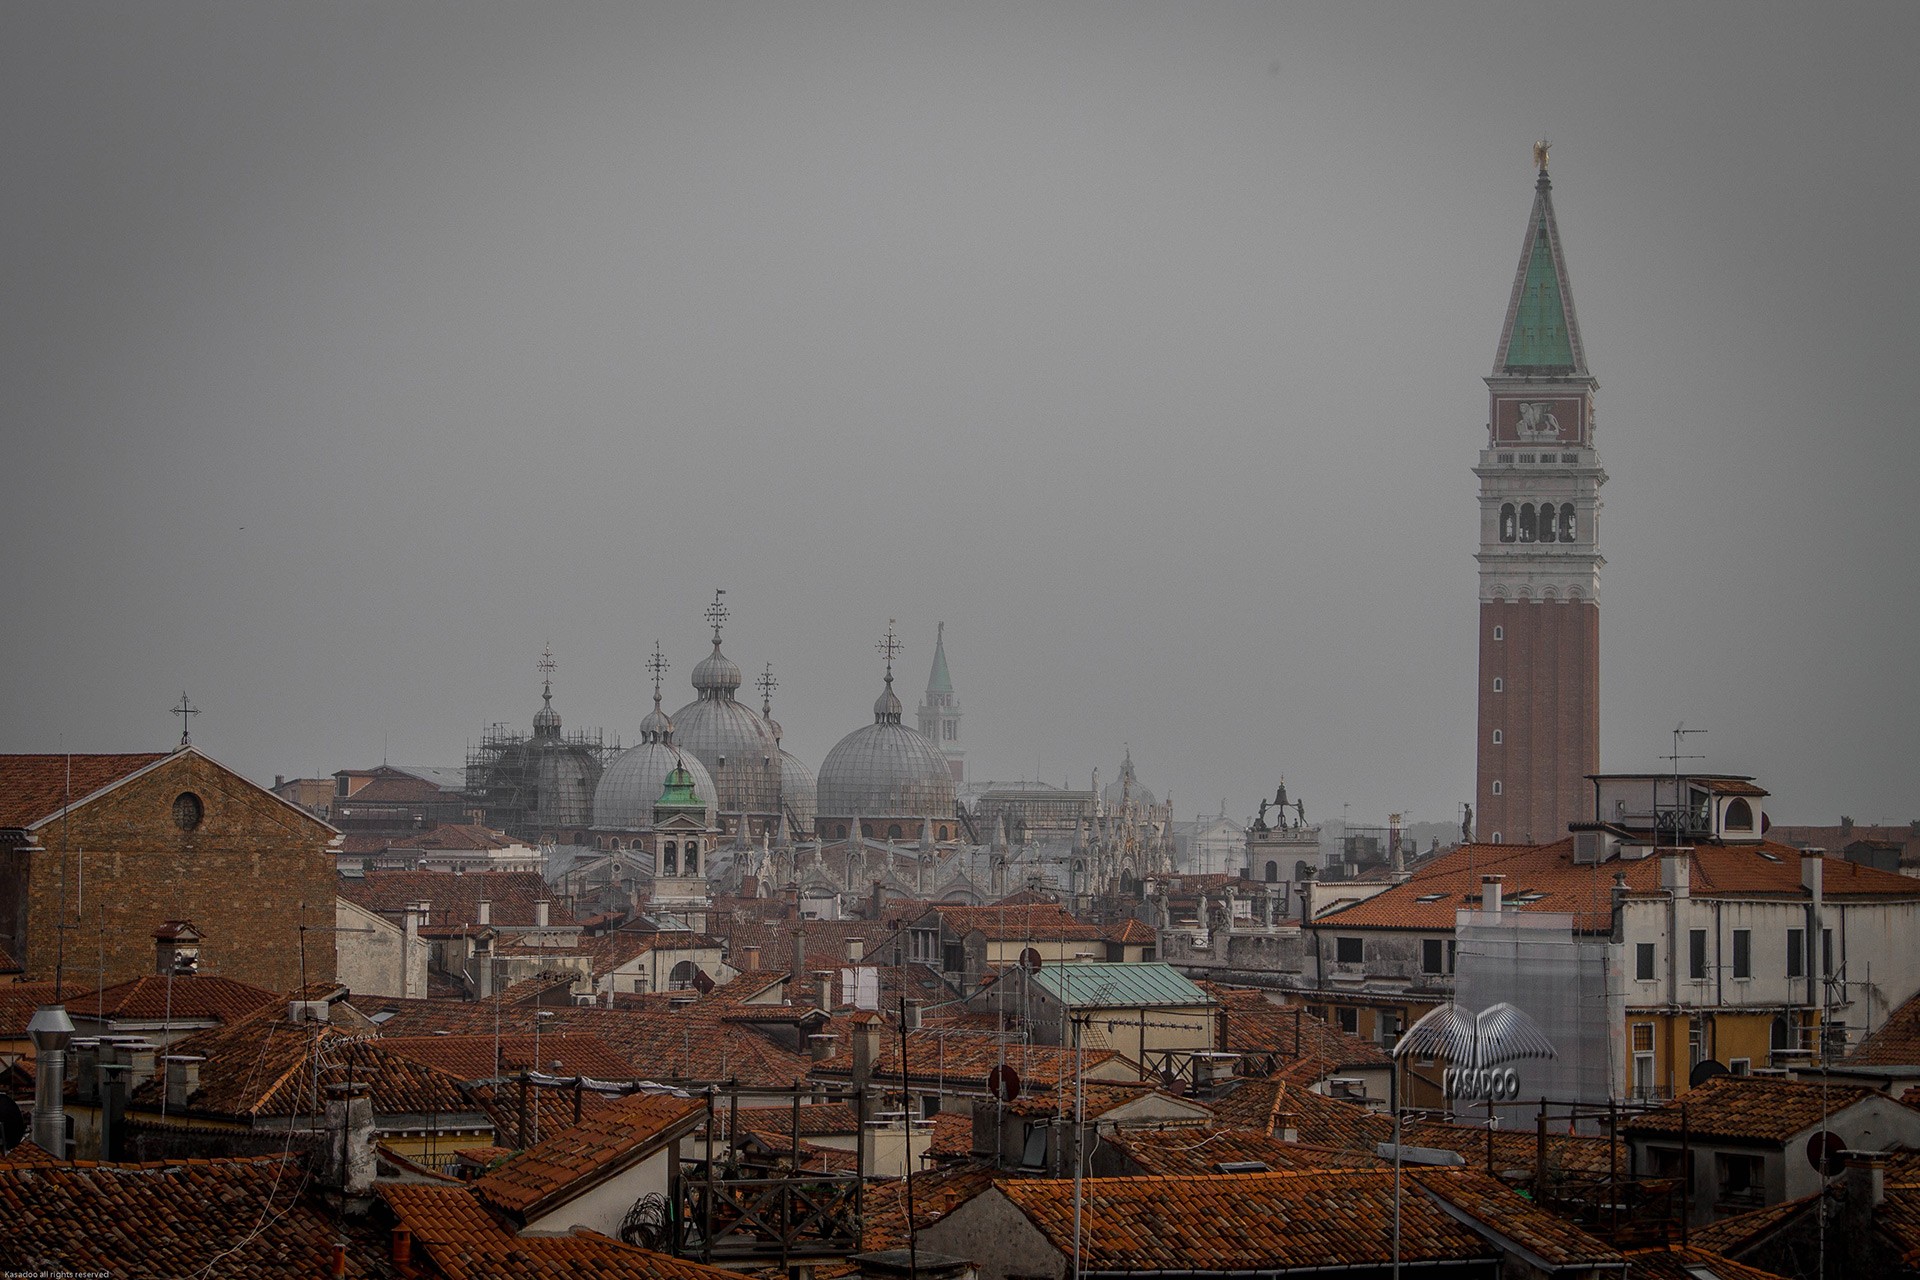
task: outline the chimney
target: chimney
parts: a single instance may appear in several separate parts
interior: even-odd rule
[[[1851,1197],[1860,1208],[1877,1208],[1885,1202],[1886,1157],[1880,1152],[1848,1151],[1845,1157],[1845,1173],[1846,1185]]]
[[[756,945],[746,945],[742,951],[743,972],[756,972],[760,971],[761,955],[761,948]]]
[[[1660,888],[1677,899],[1686,899],[1690,892],[1690,851],[1683,849],[1663,849],[1660,854]]]
[[[864,959],[864,938],[858,937],[850,937],[845,940],[845,953],[848,963],[858,963]]]
[[[391,1235],[391,1261],[399,1268],[406,1268],[411,1263],[412,1237],[410,1229],[401,1225],[394,1225]]]
[[[273,786],[275,791],[285,785],[285,779],[284,775],[276,774],[274,777],[274,782]]]
[[[328,1142],[322,1179],[323,1184],[350,1197],[365,1197],[371,1193],[375,1176],[374,1125],[369,1086],[362,1082],[328,1085],[325,1113]]]
[[[833,1056],[834,1046],[837,1036],[832,1033],[814,1033],[807,1037],[811,1060],[817,1063],[830,1060]]]
[[[329,1269],[329,1275],[337,1280],[347,1274],[347,1257],[345,1244],[336,1242],[331,1247]]]
[[[129,1068],[127,1087],[131,1092],[156,1077],[156,1050],[154,1045],[143,1037],[116,1038],[117,1053],[115,1057]]]
[[[1481,910],[1496,915],[1502,911],[1503,875],[1489,874],[1482,877]]]
[[[915,1031],[920,1029],[922,1025],[922,1012],[924,1001],[917,999],[906,1000],[905,1025],[908,1031]]]
[[[167,1055],[165,1059],[166,1067],[166,1102],[169,1110],[184,1109],[189,1105],[189,1099],[199,1090],[199,1073],[202,1057],[195,1055]]]
[[[856,1087],[863,1087],[870,1082],[874,1066],[879,1058],[881,1036],[885,1028],[885,1022],[876,1015],[867,1014],[853,1024],[853,1049],[852,1082]]]
[[[477,910],[476,923],[484,926],[491,925],[491,899],[481,898],[477,904]]]
[[[1840,834],[1843,838],[1850,837],[1852,833],[1854,825],[1854,819],[1850,816],[1843,815],[1840,819]]]
[[[834,973],[830,970],[815,971],[815,1007],[830,1012],[834,1006],[833,991]]]
[[[550,924],[550,901],[546,899],[541,899],[535,901],[535,925],[539,928],[547,928]]]
[[[76,1091],[76,1102],[91,1105],[98,1103],[100,1090],[101,1041],[93,1038],[78,1038],[71,1041],[68,1051],[71,1055]]]
[[[30,1020],[27,1029],[36,1052],[36,1095],[32,1114],[31,1133],[34,1144],[62,1161],[67,1158],[66,1120],[63,1101],[65,1054],[73,1036],[73,1025],[63,1006],[57,1004],[39,1007]]]

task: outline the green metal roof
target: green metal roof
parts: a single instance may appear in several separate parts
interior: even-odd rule
[[[666,776],[664,790],[655,805],[655,809],[682,809],[705,813],[705,802],[697,795],[692,774],[679,763]]]
[[[1030,980],[1046,994],[1070,1008],[1097,1007],[1204,1005],[1213,1003],[1209,995],[1165,963],[1073,962],[1044,965]]]
[[[1531,252],[1506,359],[1507,368],[1571,369],[1575,363],[1570,341],[1560,279],[1555,265],[1547,220],[1543,217],[1536,224]]]
[[[928,684],[928,693],[951,694],[953,690],[944,649],[943,638],[944,623],[941,622],[937,633],[936,648]]]

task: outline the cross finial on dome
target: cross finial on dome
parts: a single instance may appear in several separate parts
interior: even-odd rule
[[[765,665],[762,675],[756,678],[755,684],[763,696],[763,716],[770,716],[770,694],[779,687],[778,681],[773,674],[770,662]]]
[[[543,675],[543,689],[545,696],[550,697],[551,689],[551,675],[558,668],[551,649],[550,642],[544,649],[541,657],[536,664],[537,668]]]
[[[723,602],[724,589],[716,589],[714,601],[705,611],[705,618],[713,628],[713,643],[717,650],[721,642],[721,628],[730,616]]]
[[[896,637],[895,628],[895,620],[890,618],[886,637],[876,645],[876,650],[886,659],[886,680],[889,685],[892,679],[891,667],[894,659],[902,650],[904,646]]]
[[[656,640],[653,653],[647,660],[645,664],[652,676],[654,685],[654,701],[657,709],[661,702],[661,689],[662,679],[670,664],[664,659],[658,639]]]

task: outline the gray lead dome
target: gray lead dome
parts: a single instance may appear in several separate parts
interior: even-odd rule
[[[875,704],[875,722],[846,735],[828,754],[818,774],[818,813],[824,817],[851,819],[912,818],[951,822],[955,809],[955,787],[949,766],[937,747],[919,731],[900,724],[901,704],[892,692],[890,674],[884,691]]]

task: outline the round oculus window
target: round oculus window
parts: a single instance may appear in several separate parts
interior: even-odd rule
[[[199,797],[191,792],[182,792],[172,803],[172,818],[177,827],[184,831],[193,831],[200,825],[204,817],[204,806]]]

